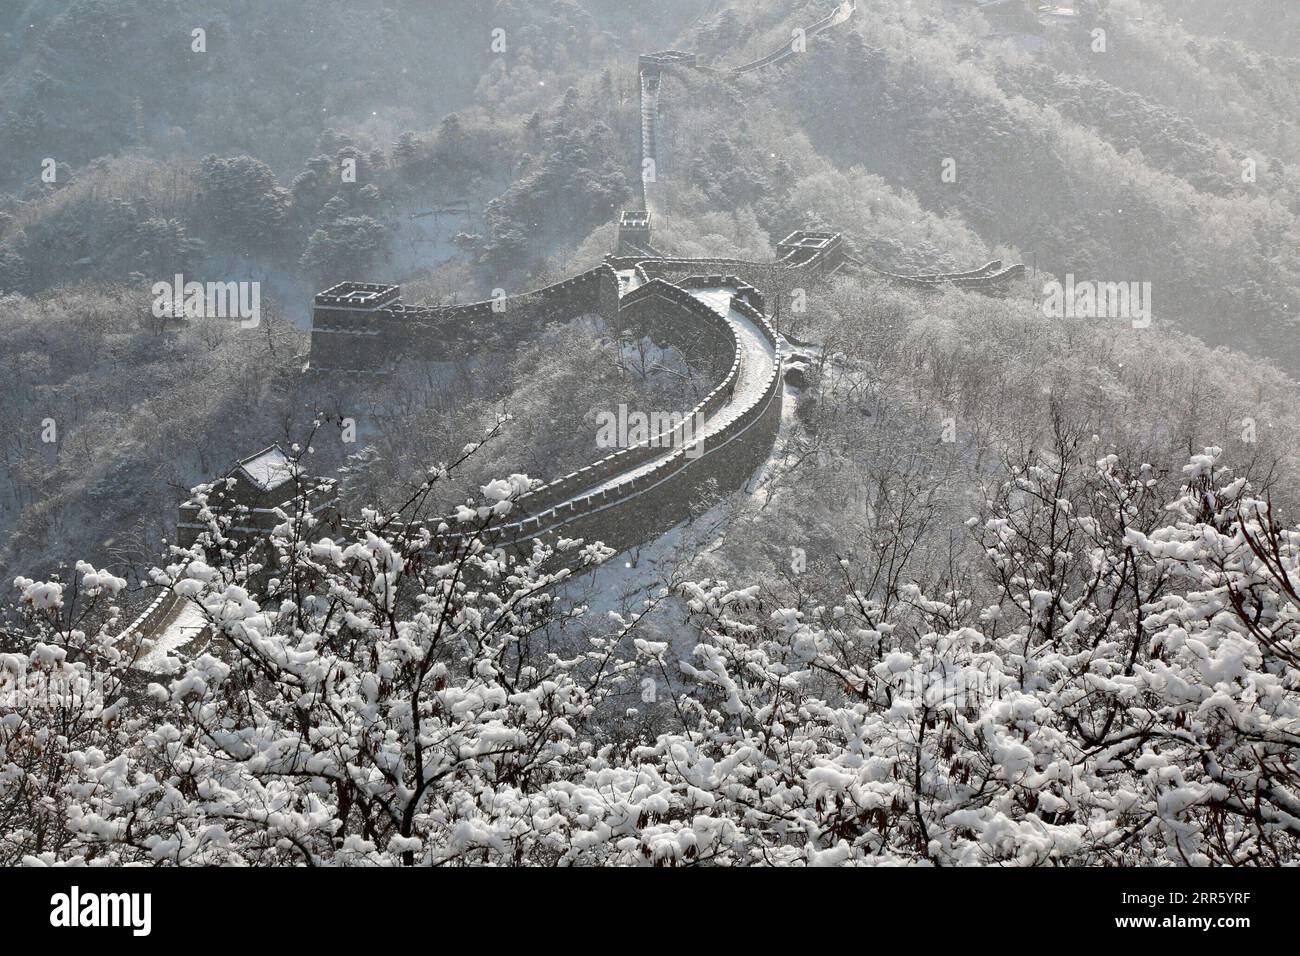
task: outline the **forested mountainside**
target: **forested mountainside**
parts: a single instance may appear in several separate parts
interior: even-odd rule
[[[21,774],[0,764],[0,797],[58,792],[38,825],[0,798],[0,863],[87,860],[192,863],[766,863],[1277,864],[1297,861],[1300,502],[1300,10],[1276,0],[1094,0],[1046,5],[1025,0],[665,0],[445,0],[18,0],[0,15],[0,581],[16,585],[0,626],[1,666],[105,667],[118,681],[89,702],[84,734],[38,749],[39,717],[22,713],[0,735]],[[576,512],[565,481],[586,474],[589,509],[657,471],[653,459],[608,479],[604,425],[617,410],[708,408],[720,435],[751,450],[759,422],[775,436],[738,481],[693,485],[684,520],[614,554],[591,540],[508,552],[492,522]],[[236,462],[272,445],[338,494],[334,525],[297,512],[249,556],[218,505]],[[575,275],[601,291],[502,339],[468,331],[468,303],[540,302]],[[175,279],[255,286],[258,315],[198,319],[155,291]],[[668,309],[711,318],[708,362],[647,330]],[[1124,311],[1056,310],[1062,289],[1124,285]],[[174,715],[178,737],[151,733],[152,719],[100,720],[118,693]],[[343,717],[295,710],[326,672],[345,674]],[[321,364],[320,331],[351,334],[357,366]],[[174,621],[164,601],[191,610],[202,640],[159,648]],[[937,674],[961,681],[960,705],[909,702]],[[186,545],[177,507],[190,498],[208,538]],[[220,786],[199,790],[173,763],[178,747]],[[272,820],[232,810],[265,798],[293,807]],[[637,57],[668,49],[696,59],[640,70]],[[285,757],[301,731],[320,781]],[[803,274],[787,237],[822,245]],[[447,746],[421,750],[421,718],[439,727]],[[603,787],[617,796],[619,821],[596,807]]]
[[[1300,11],[1284,0],[1259,0],[1238,4],[1225,4],[1212,0],[1157,0],[1164,16],[1197,36],[1239,41],[1259,51],[1294,58],[1300,41]]]
[[[600,174],[603,159],[621,176],[637,130],[628,99],[630,76],[616,67],[645,44],[670,40],[723,64],[773,41],[814,4],[766,4],[735,10],[705,3],[656,5],[653,20],[632,22],[571,2],[538,5],[322,3],[310,14],[233,1],[208,14],[179,0],[86,0],[15,8],[4,25],[3,126],[3,287],[38,293],[59,277],[119,278],[130,265],[170,267],[187,262],[195,243],[256,253],[259,239],[281,248],[272,226],[287,218],[298,234],[281,256],[292,266],[321,226],[321,244],[343,241],[334,189],[311,184],[342,149],[380,167],[348,211],[367,213],[401,214],[403,202],[430,194],[461,197],[481,178],[472,202],[480,216],[489,198],[498,197],[484,254],[536,234],[539,211],[576,220],[565,239],[601,221],[625,187]],[[727,95],[677,101],[672,134],[683,139],[685,170],[707,169],[705,196],[730,182],[727,210],[768,210],[759,225],[775,228],[783,191],[798,183],[781,172],[821,161],[881,176],[892,191],[914,193],[927,211],[963,222],[990,244],[1012,244],[1053,272],[1128,267],[1166,287],[1166,311],[1207,336],[1232,323],[1234,341],[1272,353],[1287,342],[1296,305],[1284,292],[1294,275],[1296,60],[1265,48],[1294,30],[1296,15],[1263,0],[1234,6],[1234,40],[1200,37],[1190,30],[1214,19],[1207,4],[1122,3],[1028,34],[1004,14],[978,13],[970,3],[870,3],[848,28],[818,39],[818,67],[752,80]],[[600,187],[574,210],[562,182],[548,183],[539,144],[541,113],[558,110],[571,87],[591,100],[581,111],[610,127],[610,138],[546,146],[568,160],[583,152],[569,183]],[[69,202],[91,200],[104,205],[96,221],[129,234],[101,236],[89,227],[83,245],[111,244],[117,254],[105,263],[59,233]],[[694,135],[692,112],[743,107],[715,137]],[[490,33],[496,20],[510,24],[509,59],[465,38]],[[174,23],[204,28],[213,56],[195,55]],[[183,166],[161,183],[143,168],[163,156]],[[57,183],[42,183],[39,164],[50,157],[63,169]],[[1108,49],[1094,54],[1090,31],[1105,22]],[[947,157],[957,164],[953,183],[935,173]],[[844,122],[846,111],[861,107],[872,122]],[[351,239],[363,248],[381,239],[364,230]],[[1242,182],[1244,160],[1255,161],[1254,180]],[[251,232],[222,235],[249,216]],[[82,195],[52,198],[79,181]],[[111,172],[91,162],[122,159]],[[208,153],[226,164],[199,168]],[[1178,242],[1151,242],[1174,229]],[[266,166],[234,161],[246,153]]]
[[[7,401],[1,523],[14,534],[6,560],[47,563],[60,558],[59,528],[75,528],[87,547],[121,546],[127,500],[166,500],[212,472],[214,455],[167,449],[167,434],[222,434],[220,460],[260,439],[282,438],[311,419],[311,398],[265,400],[266,391],[289,396],[310,292],[342,277],[402,281],[434,302],[539,284],[609,249],[608,223],[634,195],[639,126],[632,58],[638,50],[670,46],[698,51],[704,62],[726,68],[760,53],[821,10],[816,3],[669,3],[644,16],[594,3],[328,3],[278,10],[260,3],[188,4],[182,0],[76,0],[9,10],[4,26],[4,149],[0,199],[0,288],[15,296],[3,360],[48,403]],[[898,271],[951,268],[1005,252],[1053,275],[1151,281],[1156,324],[1296,374],[1299,61],[1270,47],[1296,18],[1268,3],[1242,4],[1229,38],[1192,32],[1214,22],[1209,5],[1117,2],[1047,26],[959,3],[877,0],[837,31],[816,37],[809,57],[736,82],[689,71],[665,79],[665,246],[686,255],[721,246],[758,256],[795,226],[841,229],[869,263]],[[279,325],[250,347],[261,350],[282,335],[276,374],[255,386],[209,387],[200,362],[183,376],[204,398],[140,422],[130,383],[189,333],[152,327],[127,304],[142,277],[216,272],[262,280]],[[52,415],[63,422],[68,443],[94,449],[93,462],[76,464],[29,439],[34,423]],[[77,310],[95,299],[117,346],[85,350],[68,329],[100,328]],[[155,511],[128,522],[148,538],[129,547],[149,553],[171,519]],[[35,368],[23,359],[57,335],[77,359]],[[96,415],[116,421],[119,440],[91,440]],[[191,52],[190,23],[205,29],[208,54]],[[350,158],[359,170],[354,183],[340,183],[334,169]],[[1257,398],[1256,375],[1239,375],[1242,400]],[[167,388],[149,387],[152,401],[179,401]],[[1098,24],[1106,31],[1106,52],[1091,51]],[[496,28],[507,30],[504,53],[489,45]],[[55,160],[54,182],[42,181],[43,159]],[[1217,352],[1209,366],[1239,361]]]

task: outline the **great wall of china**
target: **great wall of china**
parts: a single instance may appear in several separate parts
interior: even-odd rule
[[[404,355],[439,358],[510,343],[553,322],[598,314],[615,334],[649,335],[657,344],[677,347],[690,365],[715,375],[716,385],[693,409],[682,409],[673,426],[517,497],[510,518],[481,531],[459,532],[453,516],[428,524],[438,546],[453,547],[469,536],[483,536],[493,546],[528,550],[537,539],[585,538],[623,549],[647,540],[683,520],[702,492],[738,490],[771,454],[781,418],[783,339],[768,317],[764,291],[810,286],[845,268],[857,268],[889,281],[924,289],[955,287],[994,292],[1025,272],[1022,264],[1004,268],[999,260],[965,272],[904,275],[876,268],[850,255],[842,235],[798,230],[779,243],[775,260],[762,262],[721,257],[683,258],[659,253],[652,244],[651,227],[660,208],[658,139],[660,83],[668,70],[691,69],[736,77],[789,60],[805,47],[792,40],[762,57],[726,71],[700,65],[695,54],[671,50],[639,57],[642,173],[639,208],[624,211],[619,219],[618,249],[595,268],[533,292],[464,305],[436,307],[403,304],[398,286],[359,282],[343,282],[314,297],[309,367],[318,372],[361,376],[390,374]],[[129,627],[164,644],[168,627],[181,618],[184,600],[167,590]],[[805,41],[849,19],[856,9],[849,0],[801,32]]]

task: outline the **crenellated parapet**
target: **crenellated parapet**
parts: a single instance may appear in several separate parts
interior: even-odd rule
[[[835,272],[845,261],[844,239],[839,233],[797,230],[778,243],[776,249],[778,262],[787,266],[814,265],[824,273]]]
[[[800,53],[804,48],[794,38],[764,56],[733,68],[729,72],[734,76],[743,75],[765,67],[776,65]],[[856,9],[856,0],[844,0],[833,8],[828,15],[801,30],[801,38],[804,42],[849,19]]]
[[[624,255],[640,256],[655,255],[651,241],[651,215],[648,211],[642,210],[624,210],[620,215],[617,230],[618,252]]]
[[[1004,293],[1012,282],[1023,279],[1026,273],[1025,264],[1018,263],[1004,267],[1001,260],[994,260],[977,269],[957,272],[912,274],[901,274],[864,265],[868,271],[882,278],[911,288],[933,291],[941,291],[945,288],[959,288],[991,294]]]
[[[696,498],[740,487],[770,453],[782,412],[781,340],[761,310],[762,298],[756,289],[731,275],[696,275],[672,283],[659,277],[632,284],[622,299],[616,324],[633,329],[652,322],[669,338],[679,333],[716,343],[731,360],[720,363],[721,377],[701,402],[673,419],[676,423],[638,444],[618,451],[537,488],[513,502],[511,515],[487,528],[459,531],[455,517],[444,518],[433,538],[442,547],[452,547],[473,537],[483,537],[490,545],[528,551],[534,541],[567,538],[597,539],[619,549],[638,543],[684,519]]]
[[[314,371],[355,375],[389,374],[404,357],[428,360],[450,360],[470,350],[503,347],[555,321],[567,321],[584,314],[610,315],[617,309],[619,281],[611,265],[603,264],[551,285],[525,293],[452,306],[411,305],[400,301],[400,287],[345,281],[314,297],[309,367]]]
[[[645,439],[540,485],[512,502],[511,512],[484,530],[453,515],[420,527],[438,547],[453,547],[478,537],[495,546],[527,550],[536,541],[578,537],[626,549],[682,521],[699,496],[739,489],[769,456],[779,428],[783,404],[782,341],[766,315],[768,300],[779,301],[790,285],[818,282],[855,261],[839,233],[798,230],[778,243],[773,261],[661,255],[651,244],[657,182],[662,173],[657,146],[661,74],[673,68],[694,68],[738,77],[786,60],[801,49],[789,43],[765,56],[724,72],[700,66],[694,53],[669,50],[638,57],[641,99],[641,208],[622,211],[618,224],[618,251],[596,267],[537,290],[448,307],[404,304],[398,285],[346,281],[318,293],[313,300],[309,369],[328,375],[386,375],[404,358],[445,360],[487,349],[507,347],[551,323],[597,314],[617,333],[645,334],[681,350],[690,362],[713,372],[711,390],[691,408],[682,409]],[[178,537],[183,545],[196,540],[214,509],[238,506],[243,522],[230,533],[251,543],[265,539],[284,511],[306,509],[334,530],[349,523],[337,519],[337,496],[333,479],[289,480],[281,451],[271,447],[236,464],[220,497],[201,506],[196,498],[181,504]],[[993,263],[969,272],[905,276],[872,269],[886,278],[927,288],[949,285],[982,289],[1023,273],[1024,267]],[[144,633],[155,631],[174,615],[182,599],[168,590],[130,628]],[[847,0],[802,31],[806,39],[849,19],[856,5]]]
[[[524,547],[542,536],[598,538],[619,547],[631,545],[681,520],[698,495],[737,488],[769,454],[781,416],[781,341],[765,315],[765,294],[739,272],[746,267],[790,270],[813,279],[830,263],[838,237],[806,244],[794,236],[782,262],[748,263],[742,260],[612,256],[596,268],[526,296],[514,297],[506,309],[494,309],[491,302],[433,309],[403,304],[398,288],[346,282],[317,296],[317,314],[327,346],[331,336],[380,339],[387,328],[403,348],[388,348],[383,364],[396,360],[403,350],[427,357],[430,343],[460,336],[483,340],[477,323],[522,323],[508,334],[522,333],[525,328],[598,310],[614,334],[651,337],[659,345],[678,349],[694,367],[715,375],[711,389],[695,406],[674,411],[648,437],[536,488],[513,502],[513,515],[490,528],[486,536],[493,544]],[[427,525],[436,543],[449,547],[479,531],[458,531],[456,515]]]

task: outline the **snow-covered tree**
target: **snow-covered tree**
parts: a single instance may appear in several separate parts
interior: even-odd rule
[[[1028,456],[993,485],[971,529],[985,549],[979,567],[957,568],[934,594],[902,582],[888,602],[872,591],[873,569],[842,560],[843,595],[835,605],[788,607],[774,588],[697,579],[677,588],[694,644],[685,656],[646,636],[641,612],[592,621],[564,587],[571,569],[600,561],[605,549],[571,542],[516,558],[489,549],[480,533],[447,545],[428,521],[410,521],[442,471],[412,495],[413,512],[365,513],[341,541],[316,535],[307,514],[288,514],[267,548],[213,562],[224,516],[212,511],[213,534],[160,578],[204,609],[216,637],[209,649],[149,688],[147,705],[102,694],[62,737],[29,714],[5,712],[1,787],[10,859],[282,864],[811,865],[848,864],[1275,864],[1295,861],[1300,840],[1300,530],[1286,529],[1211,448],[1192,459],[1177,489],[1147,467],[1090,456],[1091,443],[1062,430],[1051,450]],[[112,638],[87,638],[59,586],[21,580],[29,655],[6,668],[95,656],[111,669],[123,660]],[[484,502],[458,511],[456,530],[490,528],[529,483],[519,476],[484,488]],[[655,692],[640,697],[657,721],[638,724],[619,700],[648,676]],[[114,581],[81,567],[81,595],[111,599]]]

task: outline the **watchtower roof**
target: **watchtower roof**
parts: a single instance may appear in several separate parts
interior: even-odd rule
[[[273,445],[246,458],[239,460],[230,474],[240,473],[260,491],[269,492],[289,481],[293,477],[292,464],[278,445]]]
[[[400,286],[365,282],[343,281],[316,295],[314,300],[316,307],[328,307],[358,309],[374,309],[396,302],[400,295]]]

